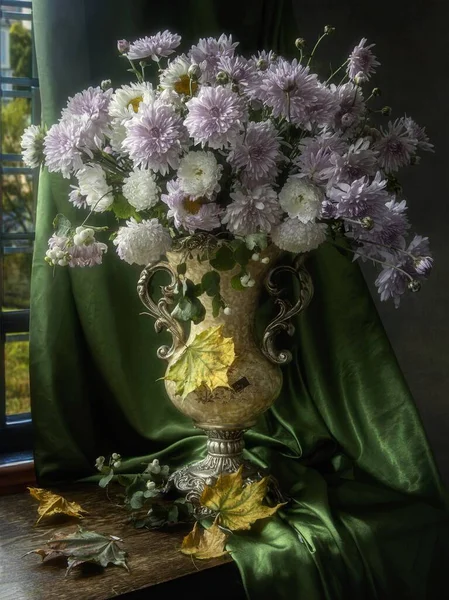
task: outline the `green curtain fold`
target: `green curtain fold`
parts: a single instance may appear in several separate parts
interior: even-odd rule
[[[246,437],[248,456],[274,473],[293,502],[264,527],[233,538],[230,546],[250,598],[338,600],[345,598],[426,600],[440,597],[448,558],[448,516],[444,491],[414,404],[357,265],[332,246],[323,246],[311,256],[308,264],[317,291],[309,308],[297,321],[292,363],[284,369],[284,385],[280,398]],[[43,172],[40,179],[35,252],[32,280],[31,333],[31,384],[37,473],[41,486],[91,476],[96,456],[115,451],[131,458],[122,465],[125,472],[140,471],[142,461],[157,457],[175,467],[202,456],[205,437],[171,405],[158,378],[163,374],[164,364],[156,359],[155,350],[166,338],[155,334],[152,320],[139,314],[142,310],[135,290],[139,271],[123,263],[110,251],[102,267],[80,270],[50,269],[43,260],[54,216],[61,211],[75,221],[78,214],[67,202],[68,180]],[[33,0],[33,13],[44,124],[54,124],[69,95],[109,77],[117,84],[125,82],[128,74],[115,50],[115,41],[166,28],[182,33],[187,44],[202,36],[233,32],[245,51],[270,47],[284,53],[296,37],[291,3],[273,1],[217,2],[196,0],[163,3],[109,0]],[[261,304],[258,320],[266,318],[272,308],[265,299]]]

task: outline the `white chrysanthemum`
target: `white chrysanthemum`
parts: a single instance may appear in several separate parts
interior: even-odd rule
[[[127,130],[121,119],[117,118],[117,119],[113,118],[111,122],[111,132],[110,145],[113,150],[118,153],[123,153],[124,151],[122,144],[125,139],[127,134]]]
[[[271,234],[272,240],[280,249],[295,253],[303,253],[317,248],[326,238],[326,233],[327,225],[313,222],[302,223],[298,218],[287,218],[284,222],[274,229]]]
[[[78,180],[80,194],[85,197],[86,204],[95,212],[103,212],[109,208],[113,201],[112,187],[107,184],[106,175],[102,168],[96,164],[87,164],[75,174]]]
[[[314,221],[320,213],[322,198],[322,194],[318,187],[302,179],[293,177],[289,178],[279,194],[279,201],[282,209],[288,213],[289,217],[296,217],[303,223]]]
[[[124,184],[122,190],[123,194],[130,204],[138,211],[142,211],[150,208],[158,202],[160,190],[157,185],[154,173],[148,169],[141,169],[137,168],[129,174],[129,176],[124,180]]]
[[[25,165],[31,168],[35,168],[39,167],[43,160],[44,156],[43,152],[44,148],[45,131],[39,126],[31,125],[25,129],[21,139],[22,158]]]
[[[117,119],[122,122],[132,118],[133,115],[138,112],[139,106],[143,101],[147,101],[154,96],[154,92],[151,83],[145,82],[141,83],[132,83],[129,85],[124,85],[116,90],[111,99],[109,107],[109,114],[113,119]]]
[[[126,225],[119,228],[117,235],[113,242],[120,258],[129,264],[136,264],[145,266],[150,263],[158,260],[171,246],[171,239],[167,230],[162,226],[158,220],[154,218],[137,223],[135,219],[132,218],[126,222]]]
[[[185,55],[180,55],[172,61],[169,64],[166,69],[164,69],[160,75],[160,86],[165,90],[169,90],[174,91],[178,94],[190,95],[196,92],[198,85],[195,81],[191,81],[188,71],[192,63]]]
[[[181,188],[186,194],[195,197],[205,197],[209,198],[216,192],[220,191],[219,181],[222,173],[222,166],[218,165],[213,152],[197,151],[188,152],[181,160],[177,173]]]

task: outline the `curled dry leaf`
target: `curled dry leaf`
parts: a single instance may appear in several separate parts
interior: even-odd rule
[[[28,489],[31,495],[40,502],[38,509],[39,518],[36,523],[37,525],[43,518],[53,516],[57,514],[64,514],[71,517],[83,518],[83,513],[87,513],[78,503],[68,501],[64,498],[47,490],[39,488],[29,488]]]
[[[222,336],[223,325],[211,327],[198,334],[191,343],[187,345],[170,366],[164,379],[173,381],[176,385],[176,393],[184,398],[191,392],[196,390],[204,385],[211,390],[220,387],[230,388],[228,377],[228,370],[235,358],[234,345],[232,338],[226,338]]]
[[[191,555],[195,558],[204,560],[207,559],[220,557],[226,554],[225,545],[228,537],[215,522],[208,529],[204,529],[196,522],[192,530],[183,540],[181,548],[181,552],[188,555]]]
[[[24,556],[34,553],[40,555],[43,561],[51,559],[60,556],[66,557],[68,565],[66,575],[68,575],[74,567],[86,563],[91,563],[96,564],[104,568],[111,564],[122,567],[129,570],[126,561],[126,551],[120,547],[119,542],[122,542],[118,537],[105,535],[78,527],[77,532],[70,534],[58,533],[52,538],[47,543],[48,548],[40,548],[29,552]]]
[[[236,473],[223,473],[217,479],[216,483],[211,486],[205,486],[200,499],[201,504],[217,514],[218,522],[221,526],[232,531],[249,529],[255,521],[272,516],[284,504],[279,504],[273,507],[263,504],[267,491],[269,480],[266,476],[259,481],[243,485],[242,474],[242,466]]]

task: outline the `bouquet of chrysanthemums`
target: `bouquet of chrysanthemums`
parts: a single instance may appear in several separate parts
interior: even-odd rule
[[[262,252],[270,243],[289,253],[307,253],[328,240],[359,258],[381,266],[376,282],[382,301],[392,297],[396,305],[407,288],[415,292],[433,267],[427,238],[416,235],[406,242],[409,231],[407,207],[396,175],[400,168],[418,163],[420,151],[433,150],[424,129],[407,116],[388,121],[390,106],[375,107],[380,91],[368,85],[379,63],[364,38],[341,66],[321,78],[311,70],[318,44],[308,53],[303,38],[295,41],[297,57],[290,61],[267,50],[246,58],[237,53],[237,43],[229,36],[201,39],[184,54],[174,55],[182,37],[166,31],[131,42],[120,40],[117,49],[137,80],[113,90],[110,80],[76,94],[63,109],[60,120],[49,129],[32,126],[25,131],[22,141],[24,162],[31,167],[43,166],[74,181],[67,199],[84,214],[76,225],[58,214],[46,258],[50,266],[93,266],[101,263],[108,246],[96,238],[111,239],[120,258],[130,264],[148,265],[185,240],[196,238],[208,248],[207,261],[225,245],[245,256],[239,278],[243,288],[254,284],[249,263],[262,259]],[[113,212],[119,224],[113,230],[88,223],[95,213]],[[334,31],[326,26],[320,42]]]

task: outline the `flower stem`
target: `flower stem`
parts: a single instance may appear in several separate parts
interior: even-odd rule
[[[347,64],[349,60],[348,58],[337,70],[332,73],[326,81],[325,84],[326,85],[332,80],[334,76],[342,70]],[[346,78],[346,75],[345,76]]]
[[[309,66],[319,45],[321,42],[328,34],[325,31],[320,37],[313,48],[311,53],[307,62],[307,66]]]

